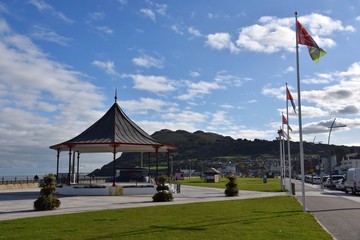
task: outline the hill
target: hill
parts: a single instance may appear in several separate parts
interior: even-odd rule
[[[171,152],[170,155],[173,158],[174,164],[177,168],[184,168],[188,160],[205,161],[214,161],[224,159],[239,159],[244,158],[253,159],[260,158],[265,156],[269,158],[279,158],[279,153],[280,149],[278,140],[269,141],[257,139],[253,140],[241,139],[234,139],[228,136],[223,136],[218,134],[199,131],[192,133],[182,130],[173,131],[165,129],[152,134],[152,137],[162,143],[178,147],[176,150]],[[360,147],[351,147],[309,143],[304,141],[304,152],[305,156],[318,158],[322,155],[328,155],[330,150],[336,154],[338,159],[342,159],[347,153],[354,152],[359,152]],[[119,158],[117,158],[115,164],[117,168],[140,167],[143,157],[143,166],[146,167],[148,162],[148,154],[134,153],[123,153]],[[111,162],[94,171],[94,174],[100,176],[112,175],[113,167],[113,162]],[[299,155],[299,142],[291,142],[291,154],[295,157]],[[167,165],[167,154],[160,154],[159,165]],[[154,156],[150,156],[151,165],[154,166]]]

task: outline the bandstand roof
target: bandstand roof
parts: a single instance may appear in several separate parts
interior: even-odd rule
[[[166,152],[170,150],[176,149],[176,147],[160,143],[149,135],[131,120],[123,111],[117,103],[115,97],[115,101],[111,108],[105,113],[105,115],[87,129],[75,137],[67,141],[51,146],[50,149],[62,151],[67,151],[71,150],[81,153],[110,152],[136,152],[156,152],[156,148],[160,152]]]

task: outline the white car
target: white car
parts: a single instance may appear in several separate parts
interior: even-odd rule
[[[335,183],[335,188],[338,190],[343,191],[345,190],[344,183],[344,179],[338,179],[340,180],[336,180]]]

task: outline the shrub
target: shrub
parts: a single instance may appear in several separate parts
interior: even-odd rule
[[[167,176],[163,175],[157,179],[157,186],[156,190],[159,191],[152,197],[154,202],[162,202],[171,201],[173,200],[173,196],[171,192],[169,190],[169,186],[168,186],[164,184],[169,183],[169,179]]]
[[[172,193],[165,190],[166,191],[161,191],[157,192],[152,198],[154,203],[155,202],[164,202],[171,201],[173,200],[173,196]]]
[[[225,195],[228,196],[238,196],[239,191],[237,187],[236,178],[236,177],[232,175],[227,177],[229,181],[226,184]]]
[[[34,209],[38,211],[49,210],[53,210],[59,207],[61,203],[59,199],[58,200],[55,193],[56,187],[56,180],[55,175],[51,174],[49,174],[44,177],[43,182],[39,186],[43,188],[40,190],[40,194],[38,198],[34,203]]]

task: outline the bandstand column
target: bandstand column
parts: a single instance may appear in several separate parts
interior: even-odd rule
[[[57,163],[56,178],[56,182],[58,183],[59,169],[59,163],[60,153],[60,149],[57,149]]]
[[[67,184],[70,185],[71,185],[71,162],[72,148],[73,147],[69,146],[69,166],[67,180]]]

